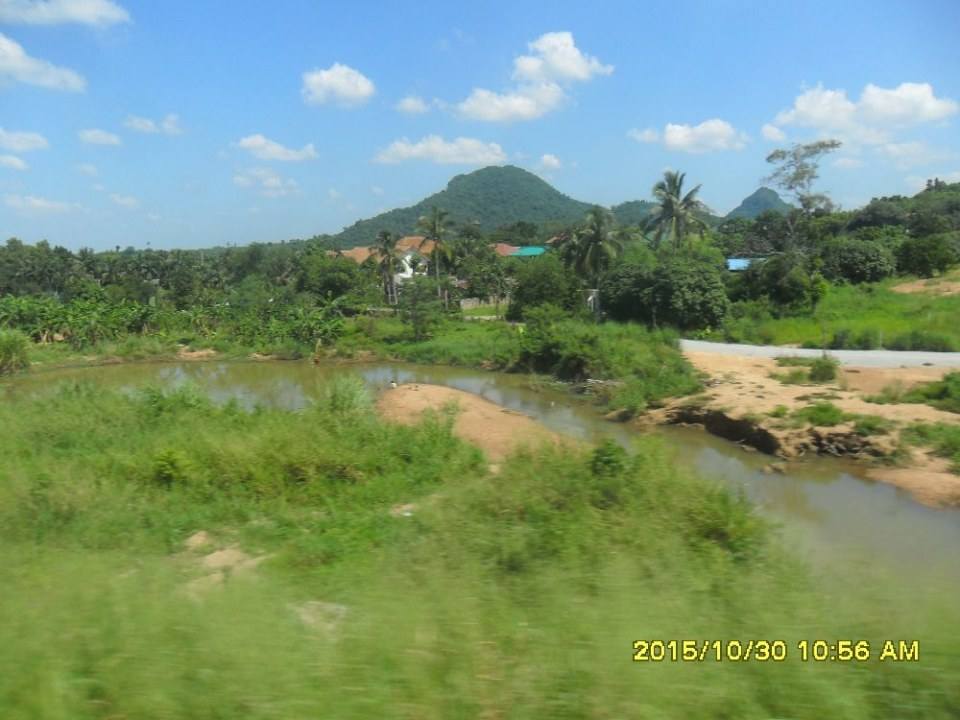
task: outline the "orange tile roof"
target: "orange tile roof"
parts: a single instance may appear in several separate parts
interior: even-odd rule
[[[362,263],[370,257],[372,253],[369,247],[361,246],[342,251],[342,255],[349,258],[358,264]]]
[[[424,242],[424,236],[414,235],[401,237],[397,242],[396,247],[399,254],[404,254],[408,252],[415,251],[425,256],[430,254],[434,248],[433,240]],[[341,255],[355,261],[357,264],[361,264],[372,256],[376,256],[376,249],[372,246],[358,246],[350,249],[341,251]],[[328,254],[336,254],[332,251],[328,251]]]
[[[518,246],[514,246],[506,243],[497,243],[492,247],[498,256],[505,257],[511,255],[519,249]]]

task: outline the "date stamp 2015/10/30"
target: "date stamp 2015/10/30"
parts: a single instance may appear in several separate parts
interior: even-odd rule
[[[820,639],[812,640],[801,640],[792,644],[782,640],[755,639],[751,640],[666,640],[652,639],[633,641],[633,662],[784,662],[791,658],[804,662],[867,662],[873,660],[884,662],[918,662],[920,658],[919,641],[889,640],[873,643],[867,640],[844,639],[829,641]]]

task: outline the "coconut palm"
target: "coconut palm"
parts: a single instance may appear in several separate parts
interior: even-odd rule
[[[599,206],[594,206],[586,215],[584,225],[573,234],[573,244],[571,251],[573,265],[578,274],[586,281],[591,288],[596,288],[601,274],[609,266],[610,262],[622,254],[623,246],[613,228],[613,218],[609,211]]]
[[[424,239],[421,243],[421,248],[429,242],[434,243],[431,252],[431,260],[434,266],[437,287],[438,297],[445,297],[439,284],[441,260],[449,256],[450,248],[446,240],[448,229],[448,212],[433,206],[429,215],[420,217],[417,222],[417,228],[423,235]]]
[[[388,304],[395,305],[397,301],[396,281],[395,277],[399,266],[400,258],[397,252],[397,237],[391,232],[384,230],[378,233],[374,247],[376,256],[378,260],[378,267],[383,283],[386,300]]]
[[[707,226],[697,213],[705,211],[705,206],[696,196],[702,185],[698,185],[684,195],[683,188],[685,173],[674,171],[665,171],[663,180],[657,182],[653,189],[653,194],[659,204],[651,213],[644,225],[644,229],[652,233],[655,246],[659,248],[665,238],[671,238],[676,250],[683,246],[690,231],[696,231],[702,236]]]

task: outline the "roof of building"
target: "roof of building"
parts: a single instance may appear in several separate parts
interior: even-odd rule
[[[499,242],[492,246],[497,255],[503,257],[509,256],[515,253],[520,247],[505,243]]]
[[[742,271],[747,269],[757,258],[728,258],[726,261],[726,266],[729,271]]]
[[[546,252],[546,248],[539,246],[525,246],[519,248],[510,255],[513,257],[532,257],[541,255]]]
[[[428,256],[434,249],[434,242],[429,240],[425,241],[423,236],[413,235],[400,238],[396,244],[397,254],[403,256],[413,252]],[[343,250],[339,254],[352,260],[358,264],[362,263],[372,256],[376,256],[377,252],[375,246],[360,246]],[[336,254],[335,251],[328,251],[328,255]]]

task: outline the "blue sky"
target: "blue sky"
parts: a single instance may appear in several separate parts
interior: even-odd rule
[[[903,2],[564,2],[417,3],[187,0],[0,0],[0,236],[79,247],[190,247],[278,240],[330,232],[389,208],[411,204],[444,187],[451,176],[490,164],[512,163],[536,172],[573,198],[606,204],[646,198],[664,168],[683,169],[715,211],[726,212],[757,187],[768,169],[763,157],[773,148],[820,137],[842,138],[845,147],[822,165],[821,186],[845,207],[858,207],[873,196],[915,192],[932,175],[960,181],[960,63],[957,52],[960,6],[956,0]]]

